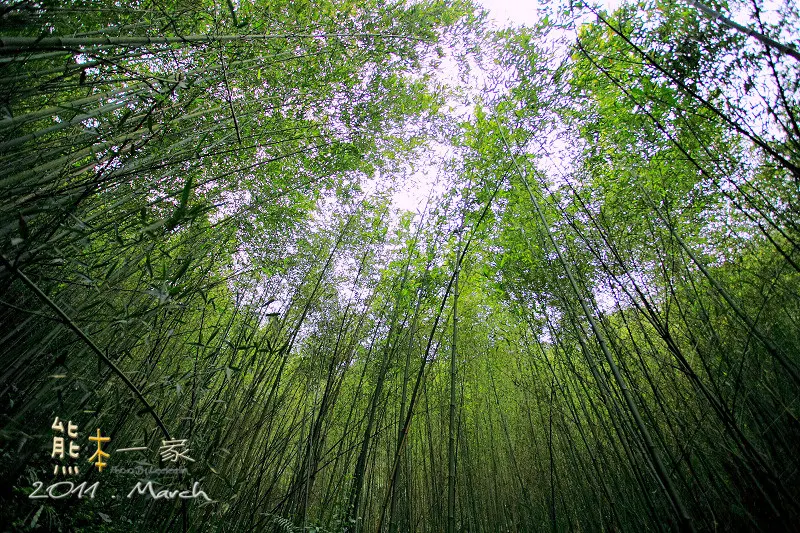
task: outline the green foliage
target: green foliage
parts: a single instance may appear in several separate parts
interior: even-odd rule
[[[496,30],[477,6],[461,0],[411,2],[147,1],[131,3],[95,0],[67,5],[21,2],[0,7],[0,347],[0,481],[0,520],[9,530],[384,531],[673,530],[792,529],[800,516],[797,413],[800,304],[798,69],[791,59],[687,5],[670,1],[627,3],[611,14],[582,4],[542,5],[537,25]],[[126,499],[138,476],[89,470],[86,437],[96,427],[112,437],[111,466],[168,467],[156,452],[166,436],[189,440],[188,476],[155,475],[158,483],[176,489],[197,480],[214,501]],[[78,481],[101,481],[97,499],[30,499],[34,481],[54,481],[50,426],[54,417],[78,422],[83,443]],[[423,166],[439,180],[419,212],[396,212],[391,195]],[[799,13],[788,2],[772,24],[757,5],[751,27],[782,40]],[[130,445],[148,447],[137,455],[113,451]]]

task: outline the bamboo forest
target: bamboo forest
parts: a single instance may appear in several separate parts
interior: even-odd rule
[[[45,0],[0,0],[0,531],[175,532],[542,532],[800,531],[800,5],[791,0],[506,1],[518,14],[502,18],[498,0]]]

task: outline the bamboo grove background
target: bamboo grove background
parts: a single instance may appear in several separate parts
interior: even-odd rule
[[[800,71],[796,48],[800,17],[794,3],[639,1],[609,12],[584,3],[542,5],[539,25],[497,30],[475,4],[459,0],[413,2],[242,0],[238,2],[85,0],[72,2],[20,1],[0,4],[0,495],[0,524],[9,531],[553,531],[790,530],[798,528],[800,288]],[[95,500],[31,500],[32,482],[52,477],[50,425],[55,415],[78,422],[82,434],[99,426],[115,443],[155,447],[166,437],[190,439],[190,475],[163,483],[198,481],[216,503],[109,499],[104,492],[128,493],[136,478],[85,470],[80,479],[102,482]],[[392,190],[426,167],[438,182],[417,214],[392,209]]]

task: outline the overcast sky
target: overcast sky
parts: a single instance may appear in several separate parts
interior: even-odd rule
[[[476,0],[482,5],[490,11],[492,17],[502,26],[510,22],[515,25],[519,25],[524,24],[531,25],[536,21],[537,17],[536,3],[529,0]],[[617,8],[621,2],[618,0],[604,0],[600,2],[607,10],[611,11]]]
[[[537,11],[534,2],[523,0],[479,0],[477,1],[490,11],[492,16],[500,25],[504,25],[510,22],[515,25],[525,24],[529,25],[533,25],[537,18]]]

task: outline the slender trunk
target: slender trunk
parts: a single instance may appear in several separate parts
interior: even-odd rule
[[[457,316],[458,284],[460,265],[459,245],[456,250],[455,276],[453,293],[452,348],[450,364],[450,394],[449,417],[448,458],[448,520],[447,529],[448,533],[455,533],[456,529],[455,518],[455,492],[456,476],[455,439],[456,428],[455,424],[456,416],[456,387],[457,379],[456,375],[457,363]]]

